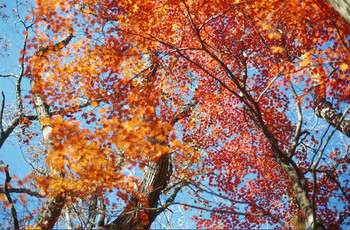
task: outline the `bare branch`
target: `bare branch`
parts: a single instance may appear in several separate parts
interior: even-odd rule
[[[3,131],[2,122],[3,118],[3,114],[5,105],[5,96],[3,91],[1,91],[2,97],[2,101],[0,115],[0,137],[2,137]]]
[[[9,188],[6,190],[10,193],[18,193],[25,194],[36,197],[40,198],[44,198],[45,197],[40,194],[40,193],[30,190],[32,189],[22,188]],[[6,194],[5,190],[4,188],[0,188],[0,193]]]
[[[11,210],[12,216],[14,223],[14,227],[16,230],[19,229],[19,226],[17,214],[15,207],[13,203],[13,201],[9,191],[8,191],[10,184],[11,179],[9,172],[9,168],[7,164],[6,167],[3,161],[0,162],[0,163],[4,170],[6,175],[4,190],[6,196],[8,201],[11,206]]]
[[[174,190],[167,200],[166,201],[162,206],[158,208],[155,215],[157,216],[170,206],[174,201],[179,191],[181,191],[181,189],[189,183],[186,182],[180,182],[180,183],[176,185]]]
[[[279,76],[280,78],[280,75],[278,75],[274,77],[269,83],[259,96],[257,100],[258,103],[262,97],[271,86],[276,80]]]
[[[322,148],[318,158],[316,162],[316,163],[313,164],[313,172],[316,169],[321,159],[326,147],[333,135],[338,128],[339,131],[339,126],[342,124],[343,120],[350,109],[350,105],[345,111],[343,115],[338,119],[337,120],[338,123],[334,125],[334,128],[331,133],[328,137]],[[350,123],[350,120],[349,121]]]
[[[203,27],[207,24],[213,20],[222,16],[234,8],[243,3],[244,2],[240,2],[238,3],[237,3],[227,9],[221,13],[219,14],[214,15],[208,19],[203,23],[200,25],[199,30],[203,29],[201,28]]]
[[[176,205],[180,205],[191,208],[202,210],[210,212],[220,213],[224,213],[238,215],[244,216],[261,217],[265,217],[268,215],[265,213],[255,213],[257,214],[252,213],[240,212],[227,210],[219,209],[211,209],[203,207],[193,205],[185,203],[179,202],[174,202],[171,204]]]
[[[21,118],[19,115],[14,118],[14,120],[13,118],[10,124],[5,128],[1,134],[0,139],[0,148],[1,148],[5,141],[13,131],[19,124],[20,120],[21,122]],[[28,118],[30,120],[37,120],[37,116],[33,115],[30,115],[26,116],[22,116]]]
[[[294,154],[300,138],[301,134],[301,130],[303,121],[303,117],[301,108],[298,97],[294,88],[291,82],[290,83],[290,87],[293,94],[293,98],[295,99],[297,108],[298,118],[297,126],[295,131],[295,135],[290,148],[288,155],[288,157],[292,157]]]
[[[347,193],[347,189],[344,189],[341,185],[339,181],[333,176],[332,176],[330,172],[326,172],[326,175],[337,185],[340,190],[342,194],[349,203],[350,203],[350,197]]]
[[[9,77],[13,77],[17,78],[20,76],[13,74],[0,74],[0,77],[5,77],[3,78]]]
[[[198,185],[194,183],[192,183],[190,184],[196,187],[200,190],[214,196],[218,197],[222,199],[227,200],[233,203],[239,204],[243,204],[250,205],[256,208],[267,215],[264,216],[268,216],[276,221],[280,224],[285,228],[287,228],[287,227],[284,222],[274,215],[269,211],[266,209],[256,204],[249,201],[244,201],[234,200],[221,194],[219,194],[215,192],[208,188],[206,189]]]

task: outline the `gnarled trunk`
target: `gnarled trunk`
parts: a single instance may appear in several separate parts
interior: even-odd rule
[[[145,206],[144,202],[140,202],[137,197],[133,197],[127,205],[123,212],[111,223],[101,227],[101,229],[119,229],[123,230],[142,229],[149,229],[151,225],[155,219],[157,215],[157,210],[156,210],[160,196],[164,188],[166,188],[168,182],[172,173],[172,168],[170,158],[170,153],[162,155],[157,161],[148,164],[144,179],[141,184],[141,188],[137,193],[142,193],[144,198],[146,198],[147,202],[147,206]],[[146,213],[146,218],[142,217]],[[152,190],[150,191],[150,187]]]

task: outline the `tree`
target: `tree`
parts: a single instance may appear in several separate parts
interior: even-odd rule
[[[149,229],[159,215],[175,205],[210,213],[210,217],[196,214],[192,217],[200,228],[249,228],[267,225],[286,228],[306,226],[313,229],[340,228],[350,211],[348,188],[350,120],[347,116],[350,108],[349,25],[326,1],[224,1],[74,1],[38,1],[25,19],[20,19],[24,29],[24,43],[20,60],[20,74],[2,74],[1,77],[16,77],[17,112],[8,116],[9,121],[6,127],[1,124],[1,145],[20,127],[19,139],[30,146],[25,152],[37,166],[17,187],[12,184],[8,165],[2,167],[6,180],[1,189],[3,202],[10,207],[16,229],[19,225],[12,194],[21,193],[37,197],[41,208],[29,214],[32,226],[50,230],[62,220],[69,227],[112,229]],[[193,203],[177,201],[176,196],[185,189],[194,199]],[[4,94],[0,121],[5,119]],[[34,144],[36,134],[44,141]],[[30,92],[22,93],[25,86],[30,88]]]

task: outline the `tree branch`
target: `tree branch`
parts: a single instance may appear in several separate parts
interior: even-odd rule
[[[298,118],[297,126],[295,132],[294,138],[291,145],[290,149],[287,156],[291,158],[294,154],[300,138],[301,136],[301,130],[303,121],[303,117],[299,99],[293,86],[291,82],[290,83],[290,87],[293,94],[293,98],[295,99],[297,108]]]
[[[4,188],[4,192],[11,207],[12,219],[13,217],[14,225],[14,229],[19,230],[19,226],[17,214],[16,210],[14,206],[12,198],[9,191],[10,182],[12,178],[11,179],[9,172],[9,168],[7,164],[6,167],[3,161],[0,161],[1,167],[4,169],[6,177],[5,182]]]
[[[13,74],[0,74],[0,77],[5,77],[3,78],[9,77],[13,77],[17,78],[20,76]]]
[[[156,212],[155,216],[157,216],[170,206],[174,201],[179,191],[181,191],[181,189],[189,183],[186,182],[180,182],[177,186],[176,184],[174,191],[172,193],[163,205],[156,210]]]
[[[163,153],[156,161],[152,161],[147,164],[144,177],[141,183],[141,188],[136,192],[143,194],[144,198],[147,202],[147,206],[137,198],[139,197],[133,196],[128,202],[122,213],[114,220],[108,224],[99,227],[102,229],[137,229],[135,228],[149,229],[154,220],[160,213],[159,209],[166,209],[170,204],[158,207],[160,196],[166,188],[172,174],[171,153]],[[181,110],[176,114],[170,122],[173,125],[181,119],[190,115],[198,100],[192,100],[183,105]],[[173,200],[178,192],[183,187],[176,189],[174,194],[168,199],[168,203]],[[147,214],[147,221],[143,220],[142,214]],[[166,145],[169,143],[161,142],[162,145]]]
[[[3,133],[3,129],[2,125],[3,115],[5,104],[5,96],[3,91],[1,91],[2,97],[2,101],[0,115],[0,138],[2,137]],[[1,149],[1,144],[0,147]]]
[[[97,214],[97,213],[98,195],[93,195],[92,198],[92,200],[89,206],[88,213],[87,223],[85,228],[89,230],[92,230],[95,226],[95,221]]]
[[[5,129],[6,130],[2,130],[4,131],[0,133],[0,148],[1,148],[5,141],[13,131],[19,124],[21,120],[21,116],[19,115],[17,115]],[[25,115],[27,116],[22,116],[28,118],[30,120],[37,120],[37,116],[33,115]]]
[[[28,194],[28,195],[40,198],[44,198],[44,196],[43,196],[39,193],[26,188],[8,188],[7,191],[9,193],[19,193]],[[6,194],[6,192],[4,188],[0,188],[0,193]]]
[[[190,184],[201,190],[211,195],[216,196],[222,199],[230,201],[231,203],[242,204],[250,205],[260,210],[267,215],[264,216],[268,216],[279,223],[282,226],[287,229],[287,227],[284,222],[274,215],[268,210],[256,204],[249,201],[244,201],[234,200],[221,194],[219,194],[213,191],[209,191],[208,189],[204,189],[204,188],[194,183],[192,183]]]
[[[106,206],[103,199],[103,196],[100,196],[99,207],[99,215],[97,223],[97,226],[98,228],[104,226],[105,220],[105,218]]]

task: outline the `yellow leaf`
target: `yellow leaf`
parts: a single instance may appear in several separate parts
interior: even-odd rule
[[[342,63],[341,65],[340,63],[339,69],[342,71],[346,71],[348,68],[349,67],[347,63]]]
[[[272,46],[271,49],[272,53],[282,53],[283,52],[283,48],[282,47]]]
[[[268,32],[268,37],[271,39],[280,39],[282,37],[281,33],[275,32],[274,33],[270,32],[269,34]]]

